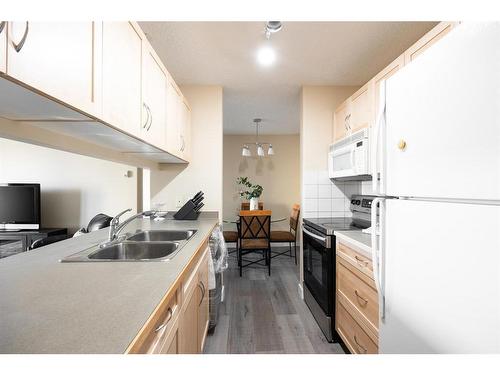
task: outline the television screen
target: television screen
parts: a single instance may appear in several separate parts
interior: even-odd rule
[[[40,224],[40,184],[0,184],[0,224]]]

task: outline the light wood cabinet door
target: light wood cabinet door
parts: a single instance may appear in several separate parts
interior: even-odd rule
[[[402,54],[373,78],[374,93],[374,97],[372,109],[373,117],[373,122],[377,121],[380,110],[380,87],[382,82],[386,80],[393,75],[403,67],[405,63],[405,59],[404,54]]]
[[[180,135],[180,126],[179,126],[181,114],[180,111],[179,98],[179,94],[173,82],[169,81],[167,84],[166,113],[167,126],[166,127],[166,150],[173,155],[180,156],[181,152]]]
[[[352,95],[351,100],[351,117],[349,123],[350,132],[354,132],[372,126],[373,117],[374,82],[371,80]]]
[[[437,25],[421,38],[404,53],[405,59],[405,64],[408,64],[416,58],[426,50],[437,42],[454,28],[458,23],[454,22],[441,22]]]
[[[103,95],[103,119],[112,125],[132,135],[140,136],[142,107],[141,92],[142,83],[141,78],[142,39],[131,24],[127,22],[103,22],[103,71],[102,75]]]
[[[5,73],[6,69],[6,62],[7,56],[6,52],[7,48],[7,21],[0,21],[0,71],[1,73]]]
[[[150,49],[144,48],[142,67],[142,97],[143,101],[142,108],[141,138],[154,145],[162,149],[166,149],[166,106],[167,102],[166,97],[166,75]]]
[[[350,133],[350,129],[349,125],[351,117],[352,117],[351,112],[351,102],[350,97],[338,107],[334,113],[333,138],[333,143],[345,137]]]
[[[209,260],[207,252],[200,266],[198,279],[199,283],[199,287],[201,294],[199,302],[198,313],[198,333],[199,353],[203,352],[203,349],[206,335],[208,330],[209,320],[209,300],[208,277],[208,262]],[[206,251],[210,251],[209,249]]]
[[[192,289],[191,294],[188,294],[183,302],[183,306],[180,318],[179,329],[180,338],[179,353],[184,354],[196,354],[199,352],[198,335],[198,308],[201,295],[200,288],[196,287]]]
[[[7,74],[12,77],[42,92],[74,107],[96,116],[100,116],[100,61],[101,47],[100,40],[101,24],[93,22],[26,22],[8,22],[7,65]],[[1,35],[5,35],[5,28]]]
[[[180,121],[180,145],[181,155],[183,159],[188,161],[190,157],[191,147],[190,148],[191,134],[191,111],[188,105],[185,100],[181,96],[179,105],[180,107],[180,114],[181,112]]]
[[[351,314],[347,311],[341,303],[338,303],[336,313],[336,327],[339,334],[351,353],[360,354],[378,354],[378,343],[373,340],[354,319]]]
[[[171,330],[168,335],[167,334],[165,338],[159,354],[179,354],[179,327],[178,320],[176,320]]]

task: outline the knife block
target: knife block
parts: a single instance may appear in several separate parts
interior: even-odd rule
[[[199,215],[199,211],[195,211],[197,206],[191,201],[193,200],[189,200],[172,216],[177,220],[197,220],[197,219]]]

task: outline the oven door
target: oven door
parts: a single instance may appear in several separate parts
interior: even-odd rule
[[[317,302],[322,308],[326,315],[331,316],[333,312],[333,297],[335,293],[333,289],[333,253],[331,236],[327,236],[317,231],[310,227],[303,226],[304,283]]]

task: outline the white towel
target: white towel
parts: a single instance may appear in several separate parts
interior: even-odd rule
[[[211,290],[216,288],[216,281],[215,276],[214,265],[212,255],[210,249],[208,252],[209,257],[208,274],[208,289]]]

